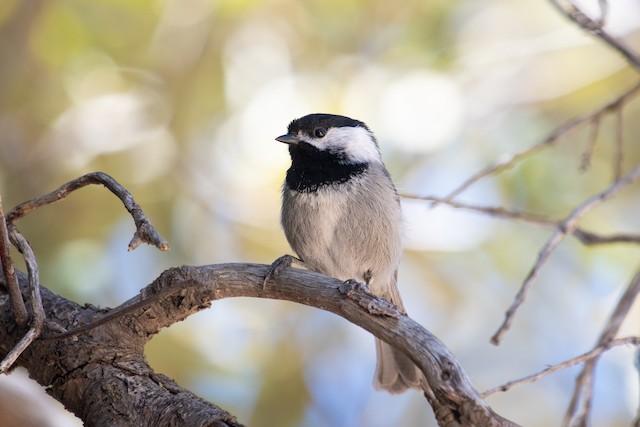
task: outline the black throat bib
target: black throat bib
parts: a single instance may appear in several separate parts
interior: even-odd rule
[[[326,186],[344,183],[350,179],[363,173],[368,167],[368,163],[347,163],[344,154],[325,151],[320,150],[314,146],[305,142],[301,142],[296,145],[291,145],[289,149],[292,161],[292,164],[286,175],[286,183],[289,188],[296,191],[304,193],[311,193],[316,191],[320,188]]]

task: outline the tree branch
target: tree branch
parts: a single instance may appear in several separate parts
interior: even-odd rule
[[[573,396],[563,422],[563,426],[585,426],[589,425],[590,410],[592,405],[592,398],[593,378],[597,362],[600,355],[597,356],[587,361],[577,378]],[[597,342],[595,348],[605,346],[611,342],[615,337],[628,314],[640,291],[640,270],[638,270],[625,291],[608,320]]]
[[[401,194],[402,198],[417,200],[422,200],[436,204],[446,205],[456,209],[466,210],[480,213],[497,218],[509,219],[525,223],[551,228],[562,228],[561,220],[550,219],[544,216],[523,211],[509,210],[501,207],[489,206],[480,206],[459,202],[453,200],[449,201],[433,196],[420,196],[408,194]],[[593,245],[624,243],[640,244],[640,235],[634,234],[623,234],[601,235],[576,227],[571,234],[583,244],[588,246]]]
[[[32,314],[32,318],[30,327],[28,331],[4,358],[0,364],[0,374],[7,372],[17,359],[32,343],[40,334],[44,325],[45,319],[45,312],[42,302],[38,268],[35,256],[30,245],[26,239],[15,229],[15,224],[10,224],[9,233],[11,238],[18,249],[24,256],[28,272],[28,285]]]
[[[144,357],[144,343],[147,339],[132,328],[137,324],[114,323],[92,333],[75,339],[57,341],[35,340],[21,355],[17,363],[29,371],[30,376],[46,388],[48,393],[58,400],[69,410],[81,418],[86,426],[128,425],[149,426],[165,425],[180,426],[205,426],[236,427],[240,426],[230,414],[177,386],[171,379],[155,373],[148,365]],[[43,288],[41,292],[46,314],[48,318],[69,329],[78,322],[88,322],[99,314],[99,310],[92,306],[82,307]],[[12,315],[7,295],[0,293],[0,353],[7,353],[20,336],[20,332],[12,323]],[[23,273],[17,272],[21,286],[25,292],[27,279]],[[6,279],[0,273],[0,284],[6,284]]]
[[[560,139],[584,124],[589,122],[600,121],[603,115],[616,111],[624,106],[624,104],[637,95],[640,90],[640,81],[630,88],[614,100],[594,111],[588,114],[568,120],[553,131],[543,140],[536,144],[524,150],[514,154],[505,159],[483,169],[474,174],[453,190],[442,198],[443,203],[449,202],[463,192],[482,178],[499,173],[511,167],[520,161],[538,152],[545,148],[555,145]],[[593,145],[593,133],[589,145]],[[441,202],[434,202],[435,207]]]
[[[114,357],[118,360],[124,356],[134,365],[129,374],[154,376],[144,360],[142,351],[144,343],[160,330],[210,305],[212,300],[243,296],[287,300],[331,311],[360,326],[408,354],[425,375],[429,384],[427,396],[440,425],[514,426],[515,424],[495,414],[481,398],[455,357],[441,341],[403,313],[396,307],[358,287],[312,272],[288,268],[272,279],[265,289],[262,285],[268,266],[252,264],[225,264],[197,267],[181,267],[168,270],[134,297],[115,310],[122,314],[76,339],[56,340],[38,339],[18,361],[30,370],[54,369],[56,373],[48,373],[47,377],[68,378],[69,372],[62,366],[44,366],[35,359],[56,349],[57,354],[67,354],[69,347],[74,347],[73,356],[84,355],[95,363],[113,366]],[[46,290],[45,311],[66,328],[72,329],[73,318],[81,324],[91,323],[98,315],[95,309],[82,308]],[[32,373],[42,384],[54,386],[51,393],[70,409],[81,417],[87,409],[82,402],[86,399],[69,401],[67,393],[61,392],[69,386],[66,380],[61,383],[42,382],[42,373]],[[93,386],[90,391],[85,383],[75,396],[98,391],[103,387]],[[73,378],[79,381],[87,375],[74,370]],[[10,333],[5,323],[0,334]],[[136,305],[136,310],[121,310]],[[114,350],[114,342],[119,343]]]
[[[107,174],[100,172],[94,172],[75,179],[63,185],[54,191],[23,203],[14,208],[5,218],[0,204],[0,259],[2,263],[3,276],[7,277],[6,285],[9,291],[11,305],[18,325],[25,326],[26,322],[26,310],[24,306],[24,301],[16,283],[14,266],[9,255],[7,237],[23,255],[27,266],[29,287],[31,296],[32,320],[30,327],[26,334],[4,358],[0,363],[0,374],[5,372],[9,369],[24,350],[41,334],[46,318],[41,299],[38,267],[35,255],[29,243],[18,230],[15,221],[42,206],[64,199],[72,192],[89,184],[102,184],[119,197],[128,211],[132,216],[137,227],[128,249],[132,250],[144,242],[152,244],[162,250],[168,250],[168,244],[155,229],[128,191]],[[52,324],[55,330],[59,330],[61,326]]]
[[[581,355],[549,367],[541,371],[519,379],[510,381],[504,384],[487,390],[481,393],[482,398],[486,398],[498,392],[505,392],[517,386],[535,382],[544,377],[555,372],[599,357],[605,352],[612,348],[623,345],[631,345],[640,346],[640,337],[625,337],[627,338],[614,339],[608,342],[598,346],[587,352]]]
[[[539,253],[536,262],[526,277],[512,304],[506,312],[504,321],[491,339],[491,343],[499,344],[503,336],[509,329],[517,310],[524,301],[527,293],[536,279],[540,269],[544,264],[550,255],[566,235],[573,233],[578,223],[579,219],[596,206],[602,203],[614,195],[626,186],[630,184],[640,177],[640,164],[634,168],[634,169],[603,191],[591,197],[581,204],[572,210],[570,214],[561,222],[561,226],[557,228]]]
[[[28,315],[24,301],[20,292],[19,285],[16,277],[14,265],[10,253],[10,248],[9,233],[7,227],[3,209],[1,195],[0,198],[0,262],[2,265],[2,270],[6,279],[8,291],[11,299],[11,304],[15,317],[16,323],[21,327],[26,326],[28,319]]]
[[[145,243],[155,246],[159,249],[164,251],[169,249],[169,246],[165,239],[157,232],[130,193],[121,185],[106,173],[100,172],[92,172],[75,179],[64,184],[54,191],[22,203],[14,208],[7,216],[7,223],[12,224],[18,219],[24,216],[30,212],[42,206],[64,199],[72,192],[87,185],[94,184],[102,184],[121,200],[127,210],[134,219],[136,230],[132,239],[129,244],[129,251],[137,248],[140,244]]]
[[[606,2],[601,0],[600,4],[602,16],[599,20],[595,21],[590,18],[581,11],[578,7],[571,3],[565,1],[566,7],[558,0],[549,0],[552,5],[564,16],[575,23],[583,29],[588,32],[595,35],[602,40],[608,45],[622,55],[632,67],[640,71],[640,57],[622,42],[604,31],[603,27],[607,11]]]

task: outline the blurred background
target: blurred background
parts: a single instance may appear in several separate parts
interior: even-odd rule
[[[0,191],[5,210],[92,170],[106,171],[129,189],[172,247],[167,254],[146,246],[126,253],[134,226],[117,199],[101,187],[88,187],[19,221],[19,226],[36,250],[43,285],[76,302],[114,307],[134,295],[168,267],[229,262],[269,263],[290,250],[279,225],[280,186],[289,163],[286,146],[275,141],[293,118],[315,112],[341,113],[366,122],[378,137],[384,160],[402,194],[443,196],[481,168],[536,143],[569,118],[590,112],[615,98],[639,79],[621,57],[562,17],[545,0],[300,1],[260,0],[1,0],[0,5]],[[408,234],[398,282],[409,314],[441,339],[457,355],[480,392],[590,350],[604,322],[638,266],[640,247],[631,245],[585,247],[568,237],[550,259],[500,347],[488,343],[551,230],[403,199]],[[151,366],[253,426],[435,426],[432,411],[418,392],[394,396],[371,389],[375,355],[372,336],[334,315],[288,302],[246,299],[226,299],[159,334],[145,348]],[[583,200],[612,184],[615,119],[603,119],[590,169],[578,170],[591,132],[587,126],[500,175],[481,181],[459,197],[461,201],[520,209],[560,219]],[[525,426],[559,425],[569,402],[578,368],[570,369],[487,399],[498,413]],[[615,348],[599,362],[595,383],[594,425],[629,426],[638,408],[638,373],[633,367],[633,348]],[[598,233],[639,232],[640,187],[637,183],[586,216],[581,225]],[[640,52],[640,4],[634,0],[611,0],[605,29]],[[640,162],[640,101],[634,100],[624,108],[624,173]],[[640,313],[636,306],[620,335],[637,335]],[[575,2],[597,18],[598,1]],[[50,416],[51,425],[70,425],[75,420]],[[14,383],[28,381],[23,373],[10,375]]]

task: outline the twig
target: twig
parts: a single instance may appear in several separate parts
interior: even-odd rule
[[[626,175],[622,177],[611,186],[605,190],[593,196],[577,207],[565,218],[543,247],[539,254],[535,264],[526,277],[512,304],[507,311],[503,323],[490,340],[495,345],[499,344],[503,336],[509,329],[516,311],[524,301],[527,293],[533,284],[540,270],[550,255],[566,235],[573,233],[580,218],[593,208],[611,197],[623,188],[637,179],[640,175],[640,164]]]
[[[609,5],[607,0],[599,0],[598,2],[600,10],[600,16],[597,20],[598,27],[602,28],[603,27],[605,26],[608,15],[609,9]]]
[[[30,328],[24,337],[11,350],[0,363],[0,374],[7,372],[20,355],[41,333],[45,319],[45,315],[40,293],[39,274],[36,259],[31,247],[26,239],[19,233],[14,224],[9,224],[8,228],[10,239],[16,247],[23,255],[27,266],[28,274],[28,281],[30,293],[30,303],[32,311],[32,320]]]
[[[612,48],[620,53],[627,61],[633,67],[640,70],[640,57],[620,41],[608,34],[602,27],[603,22],[594,21],[587,16],[578,8],[573,4],[567,4],[567,8],[561,5],[559,0],[549,0],[552,5],[563,15],[580,26],[582,28],[600,38]],[[604,9],[602,15],[604,20],[606,9]]]
[[[588,419],[592,403],[593,378],[598,358],[597,356],[586,362],[581,372],[577,378],[573,396],[563,422],[563,426],[584,425],[588,425]],[[610,343],[615,337],[628,314],[640,291],[640,270],[638,270],[625,291],[608,320],[596,344],[596,348]]]
[[[574,231],[573,235],[580,240],[583,244],[588,245],[608,244],[617,243],[629,243],[640,244],[640,235],[624,234],[616,234],[605,236],[599,235],[576,228]]]
[[[628,100],[636,95],[640,89],[640,82],[639,82],[608,104],[586,115],[569,120],[558,127],[542,141],[522,151],[517,153],[506,159],[486,168],[481,170],[469,178],[447,195],[443,197],[443,203],[449,202],[459,195],[476,182],[487,176],[499,173],[511,167],[519,161],[547,147],[553,146],[559,139],[583,124],[594,119],[600,120],[601,116],[609,112],[614,111],[622,107]],[[437,206],[439,202],[434,202],[433,206]]]
[[[0,261],[2,265],[3,272],[5,276],[12,309],[15,315],[16,323],[21,327],[25,327],[28,320],[28,315],[22,294],[16,277],[14,265],[11,258],[9,237],[3,209],[1,195],[0,198]]]
[[[623,164],[624,159],[623,142],[623,113],[620,108],[616,113],[616,120],[615,143],[615,149],[614,172],[614,181],[618,180],[622,174]]]
[[[638,374],[640,374],[640,348],[637,348],[634,354],[634,365]],[[632,425],[634,427],[640,427],[640,405],[637,411],[636,416],[634,421]]]
[[[446,205],[456,209],[460,209],[473,211],[500,218],[506,218],[536,225],[549,226],[557,226],[556,222],[544,216],[532,213],[521,211],[515,211],[506,209],[501,207],[483,206],[478,206],[452,200],[448,200],[434,196],[419,196],[405,193],[400,195],[402,198],[416,200],[431,202],[435,205]]]
[[[128,191],[110,176],[101,172],[93,172],[82,176],[64,184],[57,189],[45,195],[32,199],[17,206],[7,215],[7,222],[11,223],[32,211],[40,207],[66,198],[71,192],[90,184],[102,184],[120,199],[133,218],[136,226],[136,230],[132,239],[129,244],[129,250],[136,249],[141,243],[145,243],[155,246],[159,249],[164,251],[169,249],[169,246],[165,239],[158,233],[132,196]]]
[[[563,369],[597,358],[605,352],[614,347],[622,345],[640,345],[640,337],[626,337],[612,340],[593,349],[579,356],[554,365],[550,366],[543,370],[531,375],[515,380],[510,381],[504,384],[487,390],[481,393],[481,397],[485,398],[499,392],[505,392],[515,387],[520,385],[532,383],[548,375]]]
[[[591,159],[597,142],[600,126],[601,116],[599,115],[591,118],[591,127],[588,144],[582,156],[582,159],[580,167],[580,171],[584,172],[590,168],[591,164]]]
[[[133,218],[136,226],[136,230],[132,239],[129,244],[129,250],[133,250],[142,243],[152,244],[162,250],[169,250],[168,244],[156,230],[128,191],[110,176],[101,172],[93,172],[68,182],[54,191],[20,204],[7,214],[6,223],[9,239],[25,257],[28,271],[28,278],[33,319],[30,329],[17,345],[11,350],[0,364],[0,373],[6,372],[13,364],[24,350],[41,334],[45,319],[45,315],[41,300],[38,267],[35,256],[28,242],[17,229],[15,221],[40,207],[66,198],[71,192],[90,184],[102,184],[120,199]],[[11,275],[7,275],[7,281],[10,280]],[[6,224],[3,219],[2,224]]]
[[[509,210],[501,207],[483,206],[478,206],[455,201],[447,201],[441,198],[430,196],[420,196],[408,194],[401,194],[402,198],[417,200],[421,200],[449,206],[453,208],[467,210],[482,213],[493,217],[511,219],[525,223],[552,228],[556,228],[561,227],[561,221],[550,219],[544,216],[527,212]],[[640,244],[640,235],[624,234],[617,234],[605,236],[596,234],[577,227],[573,231],[572,236],[585,245],[592,245],[622,243],[629,243]]]

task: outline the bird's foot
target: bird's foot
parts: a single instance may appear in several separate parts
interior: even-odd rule
[[[265,289],[269,281],[275,276],[281,273],[285,269],[291,267],[293,263],[300,264],[298,265],[304,266],[304,262],[298,258],[288,254],[280,257],[273,262],[270,267],[264,279],[262,287]]]
[[[369,288],[366,284],[359,282],[354,279],[348,279],[343,282],[340,286],[339,290],[344,294],[348,294],[354,292],[361,291],[367,294],[370,294]]]
[[[343,282],[338,288],[339,292],[355,302],[359,305],[367,310],[371,314],[398,318],[402,315],[402,311],[394,304],[382,297],[377,296],[370,291],[367,285],[352,279],[350,279]]]

